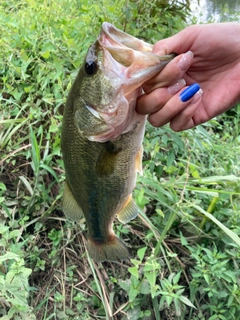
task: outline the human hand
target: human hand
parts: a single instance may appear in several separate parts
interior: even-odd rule
[[[160,41],[156,43],[153,49],[153,53],[160,55],[168,54],[174,52],[179,55],[171,62],[155,77],[151,79],[142,86],[146,94],[139,96],[136,111],[141,114],[149,114],[149,120],[152,125],[158,127],[170,122],[170,126],[174,131],[179,131],[188,129],[205,122],[231,108],[240,100],[240,23],[220,23],[218,24],[194,25],[187,28],[172,37]],[[196,93],[193,98],[183,103],[178,95],[186,89],[186,87],[194,83],[198,83],[203,91],[203,96],[201,90]]]

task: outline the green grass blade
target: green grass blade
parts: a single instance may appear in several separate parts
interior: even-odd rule
[[[225,226],[217,219],[211,214],[204,210],[199,206],[195,204],[191,204],[192,206],[193,207],[203,214],[210,220],[212,221],[222,229],[240,248],[240,239],[236,233],[235,233]],[[190,205],[190,202],[189,203]]]
[[[26,178],[27,177],[21,176],[19,178],[24,184],[32,197],[34,192],[29,182]]]
[[[32,150],[32,156],[33,164],[35,172],[37,172],[39,171],[40,161],[40,149],[34,132],[31,126],[30,129],[30,139]]]

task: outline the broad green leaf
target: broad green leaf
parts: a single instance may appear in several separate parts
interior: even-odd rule
[[[16,259],[14,260],[21,259],[18,257],[20,256],[16,254],[11,252],[7,252],[7,253],[1,256],[0,257],[0,263],[1,263],[7,260]]]
[[[133,302],[139,293],[140,293],[136,288],[130,287],[129,294],[129,301],[132,302]]]
[[[137,254],[141,262],[143,260],[145,252],[146,252],[147,247],[144,247],[140,249],[137,251]]]
[[[203,276],[205,280],[207,283],[208,285],[210,282],[210,278],[208,274],[204,274]]]
[[[151,293],[151,288],[149,282],[147,280],[143,280],[141,283],[140,288],[140,293],[145,294],[146,294],[146,295]]]
[[[120,279],[119,278],[118,283],[122,289],[128,292],[130,290],[131,284],[131,283],[130,279],[126,280],[122,280]]]
[[[155,286],[156,282],[156,271],[154,270],[151,272],[145,272],[145,274],[144,274],[148,281],[149,281],[150,285],[151,286]]]
[[[169,306],[170,306],[173,300],[173,297],[172,297],[168,295],[165,297],[165,298],[168,305]]]
[[[128,268],[128,270],[132,275],[138,279],[138,268],[136,266]]]
[[[157,208],[156,211],[162,218],[164,218],[164,214],[162,210]]]
[[[173,278],[173,284],[177,284],[179,280],[181,275],[181,271],[177,273]]]
[[[50,52],[48,51],[44,51],[46,52],[42,52],[40,53],[43,58],[48,59],[50,56]]]
[[[181,243],[183,246],[187,246],[188,244],[187,240],[183,235],[181,231],[180,234]]]
[[[169,167],[173,164],[175,157],[175,155],[173,151],[170,151],[168,156],[167,159],[167,166]]]
[[[127,313],[128,319],[134,320],[138,320],[140,319],[141,311],[140,307],[137,306],[133,309],[131,309],[127,311]]]
[[[4,183],[0,182],[0,190],[6,191],[6,187]]]

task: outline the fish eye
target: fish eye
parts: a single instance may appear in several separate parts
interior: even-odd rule
[[[85,64],[85,70],[88,75],[94,75],[96,73],[97,69],[97,63],[95,61],[91,60],[89,62],[88,60]]]

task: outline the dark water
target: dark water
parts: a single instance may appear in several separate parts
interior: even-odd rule
[[[229,1],[223,0],[193,0],[191,3],[191,8],[193,12],[193,18],[191,19],[191,23],[199,23],[214,22],[235,21],[240,22],[240,0],[227,0]]]

